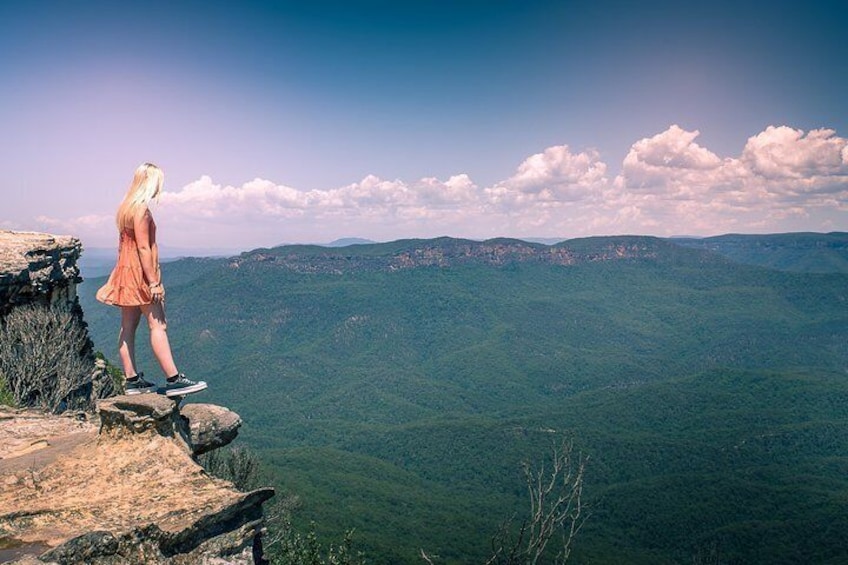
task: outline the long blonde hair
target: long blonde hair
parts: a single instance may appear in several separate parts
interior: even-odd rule
[[[136,169],[133,180],[116,214],[116,223],[119,231],[133,226],[133,221],[135,216],[141,208],[146,208],[148,204],[160,195],[164,182],[164,172],[154,164],[147,162],[141,165]]]

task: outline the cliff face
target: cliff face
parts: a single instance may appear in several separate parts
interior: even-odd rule
[[[69,309],[79,309],[75,286],[82,281],[77,263],[82,250],[80,240],[67,236],[57,236],[41,233],[4,231],[0,230],[0,316],[9,312],[13,307],[33,303],[61,305]]]
[[[209,476],[195,460],[194,455],[222,445],[234,438],[242,420],[235,414],[219,406],[191,404],[181,411],[175,401],[153,393],[133,396],[121,396],[98,401],[99,424],[73,418],[18,411],[0,411],[0,480],[4,486],[0,498],[0,560],[19,559],[18,563],[165,564],[213,563],[250,564],[262,562],[261,534],[263,525],[262,503],[273,495],[272,488],[239,493],[231,483]]]
[[[235,438],[242,419],[224,407],[193,403],[180,409],[177,402],[155,393],[97,399],[114,394],[109,377],[97,367],[76,292],[80,279],[77,263],[82,247],[75,238],[32,233],[0,231],[0,329],[8,328],[14,316],[30,307],[50,307],[71,315],[73,328],[63,330],[84,332],[80,349],[71,353],[90,363],[91,374],[84,374],[80,386],[67,393],[62,416],[28,408],[0,407],[0,562],[78,564],[130,564],[263,563],[261,537],[263,526],[262,503],[274,494],[272,488],[240,493],[231,483],[209,476],[196,461],[197,455],[225,445]],[[2,351],[25,362],[46,340],[28,341],[0,331]],[[27,378],[34,372],[26,368],[13,376],[7,369],[19,365],[0,358],[0,380]],[[37,378],[48,384],[63,379],[62,369],[50,368]],[[96,400],[96,417],[91,411]],[[74,413],[73,406],[85,409]]]
[[[6,332],[0,332],[0,351],[4,358],[0,359],[0,377],[20,403],[60,411],[70,408],[92,409],[94,399],[113,395],[116,391],[103,366],[96,363],[93,348],[77,295],[77,285],[82,281],[77,263],[82,250],[80,241],[71,237],[29,232],[0,231],[0,322],[7,321]],[[50,346],[61,342],[61,335],[67,337],[66,343],[73,343],[58,355]],[[41,313],[30,312],[12,323],[13,315],[34,307]],[[25,356],[32,362],[28,365],[20,362]]]
[[[231,269],[277,268],[299,273],[341,274],[351,272],[376,271],[388,272],[408,269],[436,267],[441,268],[465,265],[485,265],[502,266],[518,264],[546,264],[566,267],[589,263],[617,261],[657,261],[669,256],[675,246],[658,238],[639,236],[621,236],[570,240],[551,246],[519,240],[502,238],[483,241],[475,241],[445,237],[427,240],[404,240],[383,244],[356,245],[343,248],[324,248],[312,246],[288,246],[251,251],[230,259],[228,264]]]

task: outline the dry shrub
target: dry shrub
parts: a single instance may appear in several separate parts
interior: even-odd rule
[[[15,308],[0,321],[0,383],[17,406],[38,407],[54,412],[60,412],[66,409],[86,409],[90,407],[92,390],[92,380],[95,372],[94,359],[90,352],[90,342],[86,331],[72,313],[57,306],[28,305]]]
[[[260,484],[259,476],[260,460],[257,454],[248,448],[237,446],[226,449],[216,449],[200,456],[199,462],[210,475],[232,482],[237,489],[244,492],[257,488]]]

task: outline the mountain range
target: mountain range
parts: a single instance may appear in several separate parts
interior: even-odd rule
[[[521,462],[543,462],[555,437],[568,436],[589,459],[585,491],[592,513],[572,554],[576,563],[840,563],[848,557],[841,541],[848,533],[844,496],[848,489],[848,234],[784,234],[673,240],[636,236],[586,238],[549,245],[510,239],[475,241],[444,238],[337,247],[283,246],[222,258],[185,258],[162,265],[168,293],[169,334],[180,369],[211,384],[200,400],[225,403],[244,417],[244,441],[260,454],[270,481],[302,498],[301,523],[316,521],[319,536],[336,536],[353,527],[356,541],[374,563],[420,563],[421,548],[442,563],[483,563],[491,537],[506,519],[527,513]],[[92,298],[102,279],[92,279],[80,286],[81,300],[96,346],[112,358],[119,316]],[[157,372],[148,350],[139,356],[148,377]]]

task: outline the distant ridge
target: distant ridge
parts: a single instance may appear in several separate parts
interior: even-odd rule
[[[563,237],[555,238],[539,238],[527,237],[525,238],[519,238],[525,241],[535,243],[540,243],[546,245],[554,245],[562,242],[568,239]]]
[[[672,238],[668,240],[682,246],[711,251],[722,255],[735,262],[785,271],[819,273],[848,273],[848,233],[844,232],[816,233],[806,232],[758,235],[732,234],[696,239],[692,238]]]
[[[301,273],[325,273],[338,274],[355,271],[389,271],[427,267],[447,267],[470,264],[491,265],[505,265],[521,263],[538,263],[567,266],[591,262],[618,261],[675,261],[685,256],[699,263],[725,261],[718,254],[685,248],[663,239],[649,236],[607,236],[567,240],[554,245],[549,245],[508,238],[498,238],[482,241],[444,237],[432,239],[409,239],[390,242],[338,247],[326,247],[314,245],[292,245],[252,251],[230,259],[231,268],[246,268],[261,264]]]
[[[363,238],[341,238],[325,244],[283,244],[270,248],[261,248],[236,254],[233,250],[215,249],[164,249],[162,262],[188,257],[235,255],[229,260],[233,266],[271,262],[297,272],[345,272],[358,269],[385,270],[429,266],[444,266],[475,263],[501,265],[530,261],[571,266],[586,261],[621,260],[668,260],[681,257],[681,253],[699,253],[698,261],[717,261],[718,257],[737,263],[790,272],[829,273],[848,273],[848,232],[819,233],[799,232],[778,234],[730,234],[701,238],[685,236],[668,238],[648,236],[602,236],[570,239],[548,238],[496,238],[483,241],[448,237],[424,239],[403,239],[382,243]],[[114,265],[115,249],[88,248],[84,250],[80,263],[83,276],[89,278],[106,275]]]
[[[376,243],[375,241],[363,238],[350,237],[348,238],[343,238],[337,239],[331,242],[323,245],[329,247],[345,247],[353,245],[371,244]]]

